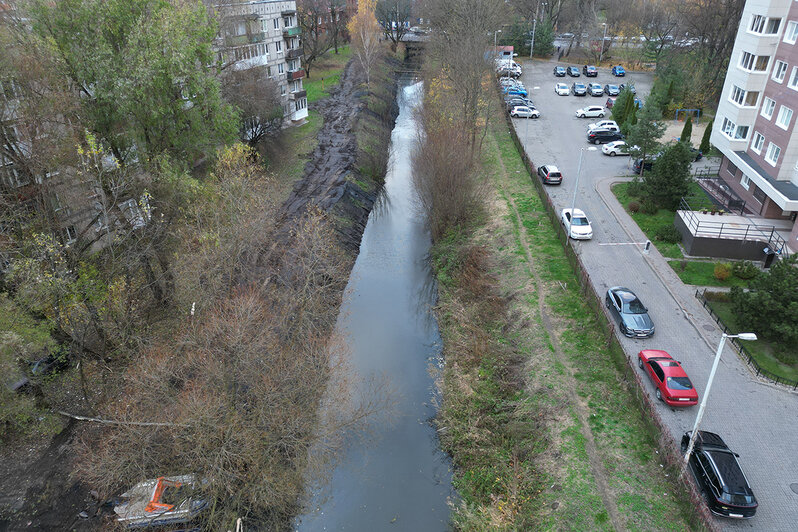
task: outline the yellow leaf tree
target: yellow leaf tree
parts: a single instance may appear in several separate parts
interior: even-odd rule
[[[381,51],[380,37],[382,32],[375,16],[376,0],[359,0],[357,12],[348,25],[353,52],[365,74],[367,85],[370,90],[370,83],[371,71]]]

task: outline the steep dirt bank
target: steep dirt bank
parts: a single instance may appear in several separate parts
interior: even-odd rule
[[[365,78],[353,60],[348,63],[341,77],[339,86],[332,90],[329,97],[316,103],[316,109],[322,114],[324,123],[318,135],[318,144],[306,166],[303,178],[296,183],[283,207],[287,220],[291,220],[304,213],[309,206],[316,205],[333,216],[343,244],[347,249],[357,250],[369,214],[381,187],[387,162],[390,134],[398,112],[396,101],[396,82],[392,73],[394,64],[387,60],[377,67],[380,73],[369,92],[365,88]]]

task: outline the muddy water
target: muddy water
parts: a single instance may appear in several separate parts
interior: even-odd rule
[[[352,364],[362,377],[382,376],[388,380],[393,400],[390,419],[375,423],[371,439],[350,441],[326,488],[314,494],[307,513],[297,520],[296,529],[303,531],[374,531],[387,530],[430,531],[447,530],[449,511],[446,500],[452,495],[450,463],[440,449],[430,420],[436,413],[434,384],[429,369],[440,364],[440,336],[430,307],[434,302],[434,286],[426,258],[431,241],[414,207],[414,192],[411,181],[410,156],[417,135],[412,110],[420,102],[421,84],[407,84],[399,90],[400,111],[392,137],[391,157],[383,197],[369,217],[341,311],[339,328],[349,342],[352,352]]]

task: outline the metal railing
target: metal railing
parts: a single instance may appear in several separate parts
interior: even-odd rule
[[[762,368],[752,356],[746,347],[736,338],[730,338],[729,342],[740,357],[755,371],[756,375],[766,378],[772,382],[790,387],[794,390],[798,389],[798,381],[782,377]],[[714,311],[706,298],[706,288],[702,291],[696,290],[695,296],[725,334],[734,334],[721,319],[718,314]]]
[[[774,226],[770,225],[746,224],[708,221],[700,219],[697,215],[697,211],[690,206],[686,199],[681,199],[679,211],[686,225],[694,236],[698,237],[739,240],[744,241],[759,241],[767,243],[769,248],[784,256],[788,255],[785,241],[779,234]]]
[[[715,174],[702,175],[694,174],[696,181],[711,197],[716,202],[722,207],[732,212],[736,212],[742,215],[744,215],[746,202],[741,198],[726,184],[724,180]]]

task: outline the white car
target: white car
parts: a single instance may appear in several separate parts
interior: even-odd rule
[[[581,118],[603,118],[606,112],[604,108],[600,106],[589,106],[576,110],[576,117]]]
[[[606,155],[612,156],[623,155],[629,155],[630,148],[625,141],[619,140],[620,141],[615,141],[605,144],[602,148],[602,153]]]
[[[568,85],[564,83],[557,83],[555,86],[555,93],[562,96],[568,96],[570,93],[570,89]]]
[[[510,112],[510,116],[517,118],[540,118],[540,112],[536,109],[531,107],[525,106],[515,106]]]
[[[561,222],[571,239],[586,240],[592,239],[593,233],[591,224],[583,211],[579,209],[573,209],[573,217],[571,208],[562,209],[561,216]]]
[[[611,120],[603,120],[598,122],[589,124],[588,127],[588,131],[590,131],[597,128],[601,128],[606,129],[612,131],[619,131],[619,127],[615,121]]]

